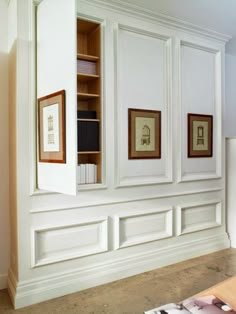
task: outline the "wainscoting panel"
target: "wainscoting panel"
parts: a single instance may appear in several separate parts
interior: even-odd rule
[[[172,226],[172,207],[164,210],[153,210],[142,212],[137,213],[130,215],[123,215],[115,217],[115,248],[117,249],[130,246],[153,241],[170,237],[173,235]]]
[[[11,179],[18,184],[10,190],[16,214],[11,217],[12,231],[18,234],[11,247],[10,271],[8,277],[8,286],[15,309],[131,276],[230,247],[225,220],[225,163],[221,105],[224,105],[224,50],[227,37],[182,23],[161,16],[157,19],[154,12],[145,12],[144,8],[131,7],[116,0],[78,0],[78,8],[70,21],[76,28],[75,16],[101,24],[101,72],[102,76],[101,93],[102,104],[101,143],[103,166],[103,184],[90,184],[74,196],[38,189],[36,153],[37,143],[37,125],[35,101],[36,71],[41,65],[35,63],[35,49],[30,43],[35,42],[35,11],[33,0],[17,1],[17,8],[8,5],[9,12],[13,17],[17,11],[17,33],[14,39],[11,87],[13,96],[11,127],[14,132],[9,145],[13,152],[12,156]],[[128,159],[128,108],[161,111],[161,159]],[[187,116],[188,112],[213,115],[213,158],[187,158]],[[66,110],[72,112],[66,116],[69,128],[66,133],[69,140],[67,150],[71,153],[70,144],[75,134],[74,104],[76,95],[70,91],[66,98]],[[58,89],[67,88],[75,79],[76,57],[69,60],[68,69],[66,59],[62,73],[72,67],[71,79]],[[63,171],[56,172],[53,181],[58,176],[63,178],[63,188],[71,187],[75,182],[75,171],[64,177]],[[69,162],[74,168],[77,154],[68,154]],[[52,85],[61,80],[57,76],[53,73]],[[47,89],[39,93],[47,95],[49,86],[44,84]],[[0,275],[0,286],[6,279]],[[91,111],[95,101],[89,100]],[[58,34],[57,24],[53,23],[54,28]]]
[[[222,94],[221,78],[222,66],[222,53],[220,49],[216,49],[212,45],[204,46],[199,45],[195,42],[188,42],[179,40],[179,78],[178,82],[179,98],[179,107],[181,123],[181,134],[178,145],[181,147],[181,154],[179,166],[179,181],[189,181],[215,179],[222,177],[222,167],[221,163],[222,157],[222,116],[221,112]],[[188,113],[213,115],[213,150],[212,157],[208,158],[188,158],[187,154],[188,148]]]
[[[213,202],[208,202],[181,207],[177,207],[177,235],[180,235],[188,233],[207,229],[215,227],[221,226],[222,222],[222,201],[211,201]]]
[[[116,100],[117,122],[116,128],[117,148],[117,186],[120,187],[152,184],[172,181],[172,147],[171,143],[172,139],[172,127],[169,122],[171,118],[172,80],[171,68],[172,60],[172,41],[170,37],[156,33],[119,24],[116,30],[116,45],[115,49],[116,53]],[[128,159],[128,108],[133,108],[147,110],[157,110],[161,111],[161,159]]]
[[[107,218],[94,220],[76,224],[37,229],[32,230],[32,266],[34,267],[66,260],[107,251],[107,241],[108,237],[107,232]]]

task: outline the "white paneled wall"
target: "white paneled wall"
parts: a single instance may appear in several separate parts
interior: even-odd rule
[[[203,203],[198,203],[190,205],[185,205],[185,207],[177,207],[177,234],[179,235],[193,232],[206,229],[220,226],[222,223],[222,205],[221,201],[217,201],[209,202],[208,201]]]
[[[236,231],[235,227],[236,211],[236,199],[235,195],[236,173],[235,163],[236,153],[236,137],[231,137],[233,138],[227,138],[226,143],[226,148],[227,172],[226,170],[227,176],[226,185],[227,189],[226,193],[227,205],[227,230],[229,234],[231,245],[232,247],[236,248]]]
[[[34,240],[32,250],[34,254],[32,262],[32,266],[38,266],[74,258],[90,255],[107,251],[108,236],[107,229],[107,218],[94,220],[79,223],[62,226],[56,226],[32,230],[32,237]]]
[[[234,88],[234,84],[236,77],[236,56],[232,55],[226,54],[225,65],[225,77],[226,75],[225,81],[226,103],[224,110],[224,133],[226,137],[235,137],[236,135],[236,127],[235,123],[236,115],[235,105],[236,99],[236,89]]]
[[[115,245],[117,249],[138,244],[149,242],[166,238],[173,236],[173,210],[171,207],[170,209],[160,210],[144,210],[137,212],[133,211],[130,215],[127,213],[115,217]]]
[[[170,117],[170,96],[171,90],[171,70],[170,66],[171,58],[171,38],[160,34],[150,32],[140,29],[131,28],[127,26],[118,25],[116,32],[117,32],[117,61],[116,71],[117,79],[117,136],[118,140],[117,144],[118,150],[118,186],[140,185],[164,182],[171,182],[172,178],[171,151],[171,141],[172,137],[171,128],[168,124]],[[147,160],[128,160],[128,108],[155,110],[160,110],[162,115],[161,159]]]
[[[236,112],[235,106],[236,98],[236,92],[234,84],[236,77],[236,55],[226,55],[226,103],[224,115],[224,133],[227,138],[226,143],[226,162],[227,168],[226,174],[227,178],[226,181],[227,211],[227,231],[228,231],[232,247],[236,248],[236,231],[234,223],[236,216],[236,210],[235,187],[236,170],[235,166],[236,146],[236,124],[235,126]]]
[[[221,106],[223,102],[224,88],[223,82],[225,37],[209,32],[204,33],[181,22],[160,20],[156,15],[147,15],[127,5],[120,7],[115,2],[78,0],[78,16],[102,23],[103,113],[104,117],[103,136],[105,185],[95,189],[79,190],[77,197],[38,190],[30,178],[35,177],[36,166],[32,161],[36,141],[31,135],[32,123],[35,119],[32,107],[35,102],[33,94],[28,94],[28,88],[21,89],[25,101],[16,104],[24,107],[24,114],[17,116],[17,124],[21,134],[17,137],[18,165],[33,165],[27,168],[18,167],[18,186],[17,203],[19,240],[18,245],[19,264],[17,277],[12,266],[9,278],[9,288],[15,307],[20,307],[139,273],[189,258],[229,247],[229,241],[225,228],[225,211],[224,161],[221,124],[222,120]],[[160,110],[162,114],[162,159],[138,160],[128,160],[128,108]],[[212,114],[214,118],[213,157],[187,159],[187,114],[189,113]],[[19,4],[19,36],[23,36],[26,42],[31,40],[32,33],[33,9],[31,0],[22,0]],[[34,67],[29,67],[26,76],[21,55],[33,54],[29,47],[18,45],[19,69],[24,75],[24,86],[30,87],[35,78]],[[67,102],[67,110],[74,107]]]
[[[214,46],[200,46],[192,42],[180,42],[180,70],[181,74],[180,87],[180,91],[181,129],[181,145],[182,149],[180,171],[180,181],[197,180],[216,178],[221,177],[222,140],[222,135],[221,126],[222,122],[221,109],[221,90],[220,86],[221,76],[221,51],[214,49]],[[213,156],[210,158],[187,158],[187,117],[188,113],[213,115]]]

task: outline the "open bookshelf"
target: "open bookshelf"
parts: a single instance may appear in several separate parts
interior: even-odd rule
[[[101,34],[100,24],[85,20],[77,19],[77,101],[77,105],[78,115],[77,119],[78,133],[78,154],[79,184],[91,184],[102,183],[102,173],[101,164],[102,160],[101,143],[101,73],[100,69],[101,55],[100,48]],[[90,165],[94,165],[94,179],[92,182],[88,180],[84,182],[84,178],[80,181],[81,171],[84,167],[83,165]]]

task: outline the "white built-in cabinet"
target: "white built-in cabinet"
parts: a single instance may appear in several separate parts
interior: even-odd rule
[[[75,195],[76,193],[76,169],[77,147],[77,134],[76,130],[77,126],[77,92],[76,51],[77,47],[76,36],[76,5],[75,1],[65,1],[47,0],[41,2],[37,8],[37,98],[62,90],[66,90],[66,110],[65,114],[66,124],[66,164],[48,163],[38,162],[38,185],[40,189]]]
[[[37,8],[37,46],[36,50],[37,64],[37,99],[61,90],[65,90],[65,102],[66,110],[65,114],[66,160],[65,164],[38,161],[38,188],[40,189],[73,195],[76,195],[79,188],[96,188],[102,186],[103,181],[102,162],[103,147],[102,130],[102,80],[103,72],[100,67],[103,65],[101,51],[102,51],[101,34],[102,23],[94,18],[80,18],[76,16],[76,3],[74,0],[57,2],[53,0],[41,1]],[[79,151],[78,143],[80,134],[79,129],[79,125],[87,125],[84,136],[85,137],[92,125],[98,129],[95,134],[98,138],[98,148],[94,150],[85,150]],[[92,180],[92,186],[86,182],[81,183],[78,174],[78,167],[80,164],[85,165],[96,165],[95,176],[96,179]],[[77,112],[82,112],[87,113],[95,113],[95,118],[78,118]],[[88,173],[88,168],[84,169],[84,175],[87,177],[92,175]],[[54,11],[55,6],[58,8]]]
[[[16,308],[136,274],[165,265],[225,248],[231,245],[226,231],[225,178],[224,166],[225,162],[222,128],[222,107],[224,103],[224,49],[228,37],[138,8],[119,1],[87,0],[42,0],[35,8],[32,0],[17,1],[18,26],[17,41],[10,54],[10,67],[18,69],[9,77],[16,94],[12,93],[11,111],[16,113],[13,131],[14,137],[9,141],[13,152],[11,167],[15,179],[12,190],[12,234],[11,265],[9,275],[9,290]],[[66,90],[66,164],[37,162],[37,99],[60,90]],[[161,111],[161,159],[128,159],[128,108],[156,110]],[[213,158],[187,158],[187,113],[195,113],[213,115]],[[98,116],[100,144],[99,151],[77,153],[77,108],[97,111]],[[77,173],[78,163],[99,163],[97,184],[79,184]],[[77,60],[94,62],[98,70],[95,74],[77,73]],[[97,42],[91,34],[99,31],[99,50],[86,49],[86,40]],[[37,59],[33,46],[37,40]],[[37,24],[37,39],[34,28]],[[33,21],[37,10],[37,21]]]

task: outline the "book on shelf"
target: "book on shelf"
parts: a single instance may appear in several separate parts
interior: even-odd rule
[[[96,71],[97,67],[96,62],[92,61],[82,60],[78,59],[80,60],[77,60],[77,71],[78,73],[91,74],[96,75],[97,69]]]
[[[92,184],[97,183],[97,165],[95,164],[91,164],[87,163],[89,164],[81,164],[77,166],[78,182],[78,184]]]
[[[157,308],[147,311],[144,312],[144,314],[197,314],[223,314],[227,312],[228,313],[236,313],[229,304],[226,303],[221,300],[213,295],[208,295],[210,296],[197,297],[193,297],[189,298],[178,304],[172,303],[166,304]]]
[[[96,117],[96,111],[92,110],[78,110],[77,113],[77,119],[96,119],[97,115]]]
[[[79,152],[88,151],[99,151],[99,123],[96,121],[77,121],[78,129],[78,150]]]

